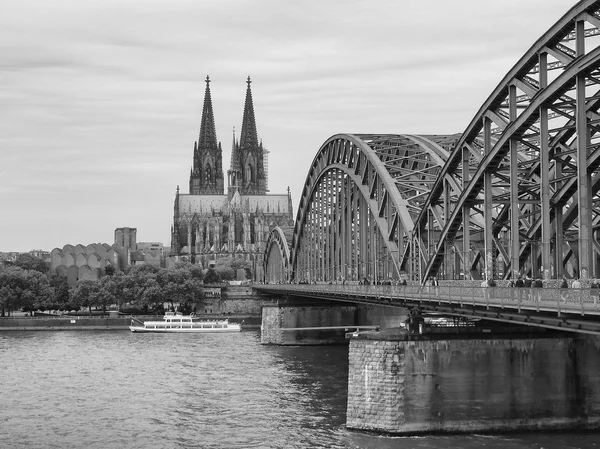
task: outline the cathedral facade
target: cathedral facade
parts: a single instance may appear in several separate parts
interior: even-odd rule
[[[221,144],[217,140],[210,88],[210,80],[207,75],[203,110],[198,141],[194,145],[193,158],[189,182],[189,194],[183,194],[177,186],[174,204],[174,216],[171,234],[171,255],[180,260],[187,260],[208,267],[210,262],[222,257],[231,257],[247,260],[252,267],[253,279],[259,281],[264,279],[263,261],[266,242],[271,229],[276,226],[286,227],[293,226],[293,209],[289,186],[286,194],[267,194],[266,152],[258,138],[251,89],[251,81],[248,77],[241,131],[239,141],[233,136],[230,168],[227,172],[227,191],[225,191]]]

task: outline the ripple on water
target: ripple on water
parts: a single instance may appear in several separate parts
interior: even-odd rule
[[[347,347],[273,347],[260,345],[259,334],[252,332],[228,335],[136,335],[129,332],[112,331],[44,332],[0,332],[0,379],[2,390],[0,409],[0,448],[83,448],[87,449],[124,448],[352,448],[356,449],[427,448],[553,449],[598,447],[595,436],[572,434],[567,437],[537,434],[514,437],[452,436],[447,437],[395,438],[349,432],[344,428],[347,393]]]

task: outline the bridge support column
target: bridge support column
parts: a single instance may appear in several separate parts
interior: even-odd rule
[[[347,427],[351,429],[398,434],[418,434],[448,432],[497,432],[521,430],[574,429],[600,428],[600,340],[595,338],[487,338],[479,336],[469,339],[442,339],[404,334],[388,335],[384,332],[367,332],[351,339],[349,351],[349,367]]]
[[[351,327],[357,324],[357,306],[351,306],[305,305],[288,305],[275,304],[262,306],[261,344],[288,345],[314,345],[349,344],[345,336],[348,331],[345,326]],[[299,328],[309,328],[306,330],[295,330]]]

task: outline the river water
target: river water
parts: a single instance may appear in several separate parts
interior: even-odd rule
[[[598,433],[537,433],[513,435],[464,435],[409,437],[388,437],[348,431],[345,427],[348,355],[348,347],[277,347],[261,345],[259,333],[177,335],[133,334],[128,331],[0,332],[0,448],[243,448],[423,448],[558,449],[581,448],[600,448]]]

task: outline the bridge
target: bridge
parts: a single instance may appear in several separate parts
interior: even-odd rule
[[[254,288],[264,294],[279,297],[296,297],[389,307],[416,308],[432,314],[471,319],[476,318],[500,322],[594,335],[600,335],[600,289],[597,296],[590,294],[590,289],[553,289],[502,287],[483,288],[478,286],[448,284],[437,287],[414,285],[364,285],[330,284],[299,285],[295,284],[258,285]]]
[[[590,288],[594,278],[600,277],[600,200],[600,0],[582,0],[570,9],[528,49],[497,85],[461,133],[418,135],[408,132],[396,134],[334,134],[321,145],[308,169],[293,229],[273,228],[267,242],[265,256],[265,283],[254,288],[274,300],[263,307],[263,341],[296,345],[311,332],[319,338],[316,328],[339,329],[341,324],[369,325],[399,323],[407,317],[407,309],[471,321],[513,323],[520,329],[536,330],[529,336],[497,333],[463,334],[458,338],[408,334],[382,325],[380,331],[357,332],[350,338],[347,427],[397,433],[600,428],[600,347],[596,338],[600,331],[597,290]],[[542,280],[542,288],[514,288],[510,283],[526,277]],[[560,288],[564,276],[570,283],[568,290]],[[493,279],[496,287],[481,287]]]
[[[322,144],[308,170],[293,230],[274,228],[270,234],[265,251],[265,280],[270,283],[394,282],[404,279],[423,285],[432,277],[448,282],[495,279],[500,282],[527,276],[543,279],[544,287],[557,288],[560,278],[580,279],[586,289],[593,278],[600,277],[600,203],[599,198],[600,132],[600,1],[580,1],[530,47],[490,94],[462,133],[447,135],[386,134],[335,134]]]

